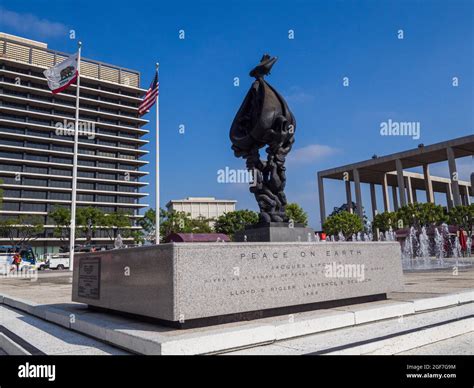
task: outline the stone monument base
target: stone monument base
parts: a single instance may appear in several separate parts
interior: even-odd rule
[[[350,303],[357,303],[383,299],[385,293],[402,290],[402,272],[399,243],[395,242],[245,243],[173,243],[144,247],[78,254],[74,263],[72,301],[88,304],[92,307],[151,318],[172,326],[181,328],[253,319],[321,308],[328,308]]]
[[[245,242],[243,241],[252,242],[315,242],[315,235],[314,230],[301,224],[292,224],[284,222],[272,222],[270,223],[260,223],[246,227],[244,230],[235,233],[234,238],[235,242]]]

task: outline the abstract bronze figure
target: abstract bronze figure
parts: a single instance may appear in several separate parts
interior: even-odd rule
[[[268,75],[277,58],[265,54],[258,65],[250,72],[250,76],[256,79],[252,85],[233,121],[230,131],[230,137],[235,156],[245,158],[247,169],[253,173],[254,181],[250,187],[250,191],[254,194],[260,209],[260,223],[283,222],[289,222],[285,212],[287,201],[284,191],[286,182],[285,165],[285,160],[293,145],[296,126],[296,121],[285,100],[272,86],[265,81],[264,77]],[[267,157],[266,161],[260,159],[259,149],[266,146]]]

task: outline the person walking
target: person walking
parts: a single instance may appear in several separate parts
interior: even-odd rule
[[[16,267],[16,271],[18,272],[20,268],[20,265],[22,260],[19,252],[15,252],[13,256],[13,263]]]

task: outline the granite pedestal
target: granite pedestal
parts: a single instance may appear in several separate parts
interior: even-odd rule
[[[386,293],[402,289],[402,272],[399,243],[394,242],[292,243],[172,243],[153,246],[78,254],[74,264],[72,301],[85,303],[92,307],[152,318],[177,327],[188,327],[226,322],[230,320],[246,320],[269,315],[284,314],[337,304],[342,304],[381,299]]]
[[[238,242],[311,242],[315,241],[315,235],[314,230],[298,223],[293,224],[282,222],[273,222],[269,223],[261,223],[249,226],[243,230],[235,233],[234,240]]]

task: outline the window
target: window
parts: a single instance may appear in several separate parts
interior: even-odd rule
[[[115,136],[119,135],[118,134],[117,131],[111,130],[100,128],[96,128],[97,133],[102,134],[110,135]]]
[[[93,190],[94,188],[94,183],[79,182],[78,184],[78,188],[80,189]]]
[[[19,205],[21,205],[17,202],[4,202],[2,206],[2,210],[9,211],[19,211]],[[11,217],[10,215],[9,217]]]
[[[22,128],[14,128],[4,127],[0,127],[0,131],[5,132],[11,133],[15,133],[24,134],[25,130]]]
[[[29,135],[41,137],[45,137],[48,138],[50,137],[50,133],[49,131],[45,131],[37,130],[27,129],[26,132]]]
[[[25,166],[24,168],[24,172],[36,173],[41,174],[47,174],[48,172],[48,168],[43,167],[29,166]]]
[[[56,187],[71,188],[72,183],[69,181],[54,180],[50,180],[50,187]]]
[[[130,175],[126,177],[124,176],[126,175],[120,174],[119,173],[119,177],[118,180],[129,181],[130,181],[134,182],[138,180],[139,179],[135,176]]]
[[[24,122],[26,121],[25,116],[21,116],[15,115],[6,114],[2,113],[1,115],[0,113],[0,118],[2,118],[8,120]],[[34,121],[30,118],[29,122],[33,122]],[[49,121],[48,122],[49,124]]]
[[[0,139],[0,144],[17,147],[23,147],[23,141],[14,140],[8,139]]]
[[[16,159],[23,159],[23,154],[21,153],[17,153],[4,151],[0,151],[0,157]]]
[[[70,193],[54,192],[50,192],[49,195],[49,199],[64,200],[71,200],[71,195]]]
[[[103,179],[114,180],[116,179],[116,175],[115,174],[101,173],[101,172],[97,174],[97,176],[99,179]]]
[[[78,177],[93,178],[95,178],[95,174],[94,172],[84,171],[78,171]]]
[[[119,156],[119,158],[124,159],[134,160],[136,159],[135,155],[129,154],[120,153]]]
[[[53,175],[70,176],[72,175],[72,172],[69,170],[55,168],[51,168],[50,170],[50,174]]]
[[[123,192],[137,192],[137,188],[133,186],[124,185],[120,185],[118,189],[118,191]]]
[[[11,165],[3,163],[0,163],[0,170],[9,171],[21,171],[21,165],[19,165],[11,164]]]
[[[107,152],[98,150],[97,153],[98,156],[112,157],[116,157],[116,153],[111,152]]]
[[[26,154],[25,157],[25,159],[29,160],[45,162],[48,162],[48,156],[44,155],[28,154]]]
[[[135,166],[131,165],[125,164],[120,163],[119,166],[120,169],[131,170],[135,170]]]
[[[24,177],[22,183],[25,185],[33,186],[46,187],[47,185],[47,180],[45,179],[36,179]]]
[[[46,120],[35,118],[29,117],[28,120],[29,123],[32,123],[37,124],[50,126],[51,124],[51,120]]]
[[[115,202],[115,196],[105,195],[97,195],[96,197],[96,201],[99,202]]]
[[[116,190],[116,186],[114,185],[102,184],[98,183],[97,186],[97,190],[110,191],[114,191]]]
[[[108,146],[117,146],[117,143],[112,141],[109,141],[98,139],[97,144]]]
[[[59,145],[53,144],[52,146],[52,150],[56,151],[69,152],[73,152],[73,148],[70,146]]]
[[[95,161],[91,160],[82,160],[82,159],[78,161],[78,163],[79,165],[88,166],[94,167],[95,165]]]
[[[56,163],[66,164],[70,164],[72,163],[72,159],[71,158],[59,157],[54,156],[51,158],[51,162]]]
[[[77,194],[77,200],[80,201],[86,201],[93,202],[94,200],[94,196],[91,194]]]
[[[95,150],[93,149],[79,148],[78,152],[81,154],[94,155],[95,155]]]
[[[26,211],[45,212],[46,210],[46,206],[45,204],[27,203],[22,203],[21,208],[22,211]]]
[[[127,196],[118,196],[117,198],[117,202],[120,203],[136,203],[136,198]]]
[[[97,166],[99,167],[106,168],[114,169],[116,168],[116,164],[114,163],[103,162],[99,161]]]
[[[44,149],[48,150],[49,148],[49,144],[45,143],[41,143],[31,142],[27,141],[26,143],[26,147],[34,148],[39,149]]]
[[[3,182],[5,184],[13,184],[17,185],[21,182],[15,180],[15,177],[9,176],[0,176],[0,178]],[[1,206],[0,204],[0,208],[1,210]]]
[[[20,198],[20,190],[4,189],[4,194],[3,192],[4,197]]]
[[[27,190],[23,190],[22,197],[25,198],[44,199],[48,198],[47,197],[47,192],[45,191],[37,191]]]

